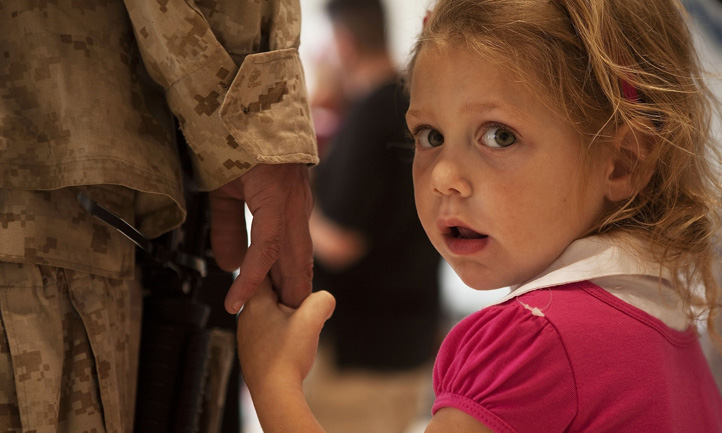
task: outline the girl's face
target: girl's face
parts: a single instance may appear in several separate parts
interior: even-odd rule
[[[427,46],[418,55],[412,76],[410,108],[406,116],[409,129],[414,134],[416,145],[413,169],[416,204],[421,222],[432,243],[467,285],[482,290],[519,284],[533,277],[552,263],[571,242],[581,237],[596,221],[605,206],[605,180],[612,172],[606,163],[596,163],[587,171],[581,165],[581,137],[568,123],[549,109],[519,82],[510,70],[465,49],[449,47],[439,48]],[[580,181],[586,178],[587,188],[581,194]]]

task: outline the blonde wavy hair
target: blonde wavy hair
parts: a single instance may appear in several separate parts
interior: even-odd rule
[[[686,310],[693,320],[706,319],[711,333],[720,344],[722,339],[714,330],[713,322],[720,309],[718,283],[715,278],[720,221],[720,155],[711,133],[711,120],[716,104],[704,81],[702,71],[686,21],[688,17],[682,5],[675,0],[440,0],[428,16],[409,63],[406,82],[411,83],[416,56],[426,46],[460,45],[511,68],[529,88],[567,119],[588,139],[582,151],[583,160],[588,163],[608,137],[625,123],[635,135],[651,138],[647,156],[628,161],[639,191],[627,200],[618,203],[600,218],[590,235],[625,231],[646,242],[658,262],[678,276],[673,285],[683,299]]]

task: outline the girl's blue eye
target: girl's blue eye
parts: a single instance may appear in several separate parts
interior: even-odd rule
[[[444,142],[444,137],[439,131],[429,128],[424,128],[417,134],[417,138],[419,143],[421,147],[426,147],[428,148],[441,146]]]
[[[504,148],[512,145],[517,141],[517,137],[510,130],[500,126],[495,126],[488,129],[483,135],[481,140],[483,145],[493,148]]]

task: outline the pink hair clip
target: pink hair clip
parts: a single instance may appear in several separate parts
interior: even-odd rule
[[[626,99],[631,102],[639,102],[639,97],[638,90],[631,84],[626,80],[620,77],[620,82],[622,89],[623,94]]]
[[[640,102],[640,96],[638,91],[636,87],[635,87],[625,79],[620,77],[619,80],[622,90],[623,95],[626,100],[630,102]],[[563,7],[566,6],[559,0],[559,4]]]

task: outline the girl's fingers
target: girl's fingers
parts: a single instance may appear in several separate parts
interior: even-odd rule
[[[309,328],[309,334],[317,338],[326,321],[330,318],[335,308],[335,299],[328,291],[319,291],[312,294],[305,299],[297,311],[297,320],[303,322],[302,326]]]

